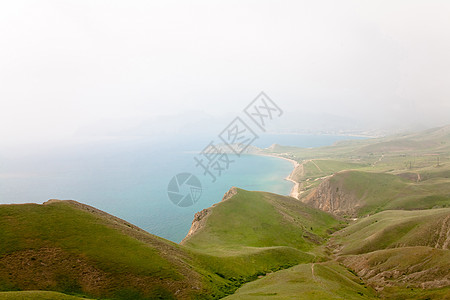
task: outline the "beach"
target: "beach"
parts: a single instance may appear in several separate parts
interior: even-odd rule
[[[292,179],[292,175],[293,175],[295,171],[300,165],[298,162],[292,159],[287,158],[280,156],[272,154],[265,154],[259,153],[258,155],[264,156],[268,156],[277,158],[285,160],[291,162],[293,165],[293,169],[291,173],[286,177],[284,179],[293,183],[293,186],[290,191],[289,196],[294,198],[299,199],[300,190],[300,184],[296,181]]]

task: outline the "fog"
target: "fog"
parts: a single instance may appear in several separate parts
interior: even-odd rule
[[[45,143],[90,136],[109,136],[182,134],[186,124],[195,124],[194,129],[216,130],[241,111],[261,91],[265,91],[285,112],[285,118],[278,120],[273,130],[291,132],[324,127],[337,129],[402,129],[437,126],[450,123],[450,2],[446,1],[128,1],[59,1],[1,1],[0,8],[0,143],[5,148],[34,142]]]

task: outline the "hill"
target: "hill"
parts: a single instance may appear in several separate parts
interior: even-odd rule
[[[358,254],[371,252],[383,249],[403,247],[420,246],[427,246],[432,248],[448,250],[450,246],[450,208],[437,209],[408,211],[391,210],[393,211],[384,211],[360,220],[337,233],[333,237],[334,242],[341,245],[339,254]]]
[[[284,246],[306,251],[311,249],[315,245],[324,241],[328,234],[327,231],[340,223],[331,215],[312,208],[290,197],[264,192],[251,192],[236,188],[232,188],[230,192],[232,195],[213,207],[204,211],[204,225],[189,235],[181,244],[207,252],[212,249],[215,253],[222,251],[226,252],[230,249],[262,248],[267,247]]]
[[[302,264],[289,269],[270,274],[263,278],[245,285],[234,294],[225,298],[226,300],[241,299],[245,300],[268,299],[315,299],[319,300],[338,299],[376,299],[376,292],[371,288],[366,286],[359,278],[344,267],[335,262],[326,262],[324,263],[316,263]]]
[[[325,179],[315,188],[301,198],[303,202],[325,211],[341,216],[358,217],[369,215],[384,210],[401,209],[405,210],[438,208],[439,207],[450,207],[450,179],[441,177],[436,173],[429,173],[427,177],[414,174],[414,180],[404,174],[397,175],[385,173],[357,171],[356,170],[339,172]],[[418,175],[426,180],[417,181]]]
[[[224,286],[223,279],[199,266],[192,254],[176,244],[154,236],[126,222],[91,207],[72,201],[50,201],[42,205],[33,204],[15,205],[0,205],[0,291],[47,290],[105,298],[124,299],[175,298],[175,295],[182,298],[191,298],[214,294],[216,289]],[[205,282],[204,278],[209,275],[211,281]]]
[[[204,255],[205,260],[226,278],[249,278],[254,274],[262,275],[269,272],[301,263],[312,261],[322,254],[316,251],[317,246],[324,243],[332,231],[337,229],[342,224],[330,215],[319,210],[311,208],[293,198],[264,192],[251,192],[236,188],[232,188],[226,195],[223,201],[204,211],[196,217],[192,227],[195,228],[182,243],[186,247]]]
[[[62,293],[45,291],[15,291],[13,292],[0,292],[0,299],[5,300],[20,300],[24,299],[43,300],[79,300],[83,299],[90,300],[84,297],[79,297],[68,295]]]

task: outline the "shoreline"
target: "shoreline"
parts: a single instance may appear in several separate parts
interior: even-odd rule
[[[291,173],[286,177],[284,179],[293,183],[293,186],[290,191],[289,196],[295,198],[295,199],[299,199],[300,191],[299,193],[300,184],[294,180],[292,179],[292,175],[300,164],[296,161],[295,160],[271,154],[258,153],[257,155],[263,156],[267,156],[282,159],[291,162],[293,165],[293,169]]]

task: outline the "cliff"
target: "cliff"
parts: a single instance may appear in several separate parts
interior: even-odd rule
[[[314,190],[302,200],[303,202],[321,210],[331,213],[338,216],[349,216],[356,217],[359,207],[360,207],[358,199],[354,194],[347,191],[340,180],[335,180],[336,174],[331,177],[326,179]]]

